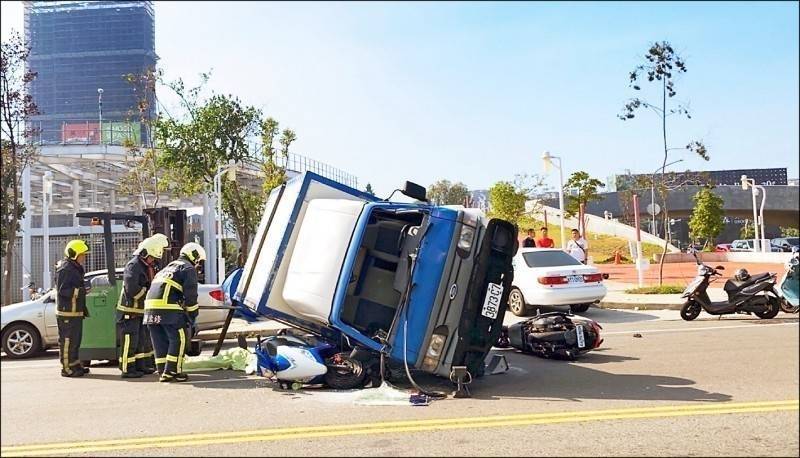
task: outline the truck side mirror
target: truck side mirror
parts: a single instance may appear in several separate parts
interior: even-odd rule
[[[401,192],[408,197],[415,199],[420,201],[427,202],[426,189],[420,185],[409,181],[406,181],[404,186]]]

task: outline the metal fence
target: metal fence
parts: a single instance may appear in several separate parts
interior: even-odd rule
[[[28,285],[23,283],[23,274],[26,274],[27,281],[33,281],[37,288],[42,287],[44,271],[43,236],[31,236],[32,248],[31,266],[23,269],[22,256],[22,239],[18,236],[14,248],[14,259],[10,268],[12,279],[12,302],[22,301],[22,288]],[[49,236],[49,259],[51,275],[51,286],[54,285],[56,264],[64,256],[63,252],[64,248],[69,241],[76,238],[80,238],[86,241],[90,248],[90,252],[87,256],[85,267],[86,272],[97,270],[106,269],[105,251],[102,232],[77,235],[55,236]],[[113,240],[115,263],[115,267],[124,267],[141,239],[141,234],[137,232],[113,233]],[[5,272],[5,257],[3,257],[1,271]]]

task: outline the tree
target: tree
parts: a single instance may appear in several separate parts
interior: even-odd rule
[[[298,138],[290,128],[280,131],[278,122],[272,118],[263,119],[261,110],[243,104],[239,99],[231,95],[214,95],[207,100],[200,102],[202,87],[209,78],[209,73],[201,74],[201,84],[188,90],[181,79],[166,84],[179,98],[186,115],[182,119],[159,116],[154,124],[159,153],[158,164],[165,173],[159,188],[183,196],[210,192],[213,187],[213,180],[220,166],[233,162],[243,166],[239,176],[251,176],[250,180],[243,179],[231,180],[222,179],[222,210],[230,217],[230,224],[236,233],[243,251],[247,252],[261,216],[265,200],[270,191],[285,181],[285,165],[291,145]],[[260,148],[253,147],[254,139],[260,139]]]
[[[375,195],[372,187],[370,183],[367,183],[365,190],[366,193],[374,196]]]
[[[0,207],[2,211],[0,226],[1,237],[0,252],[5,258],[5,270],[3,274],[3,304],[10,304],[12,290],[11,267],[14,257],[14,244],[20,220],[26,210],[20,198],[20,177],[37,150],[30,140],[35,134],[35,129],[28,125],[31,116],[38,114],[37,106],[27,89],[29,84],[36,78],[37,74],[29,69],[28,63],[30,48],[17,31],[12,31],[8,41],[2,42],[0,64],[0,117],[2,160],[1,174],[2,188]]]
[[[781,226],[780,229],[782,238],[783,237],[796,237],[800,236],[800,230],[796,227],[785,227]]]
[[[519,190],[511,182],[501,181],[494,184],[489,190],[489,196],[490,206],[489,215],[494,218],[499,218],[517,224],[519,220],[525,213],[525,203],[527,200],[527,195]]]
[[[468,188],[461,182],[452,183],[448,180],[440,180],[429,186],[427,196],[430,202],[439,205],[463,205],[466,199],[470,194]]]
[[[752,220],[748,219],[745,219],[745,224],[741,227],[740,232],[740,239],[755,239],[755,227]]]
[[[588,173],[583,171],[577,171],[572,174],[564,186],[565,195],[568,190],[577,190],[577,195],[567,194],[565,204],[566,210],[564,214],[571,217],[579,213],[581,204],[587,204],[590,202],[600,200],[601,198],[598,193],[598,188],[605,186],[603,182],[595,178],[590,177]]]
[[[633,71],[629,73],[629,86],[636,91],[641,91],[640,83],[646,75],[647,82],[654,83],[658,102],[652,102],[639,97],[630,98],[623,107],[622,113],[618,115],[619,119],[626,121],[634,118],[637,111],[643,108],[649,109],[659,117],[661,126],[660,133],[663,145],[661,168],[661,186],[653,184],[659,191],[662,202],[662,212],[664,227],[668,227],[669,215],[667,205],[669,188],[665,184],[665,171],[669,157],[669,151],[681,148],[670,148],[668,141],[667,119],[674,115],[681,115],[691,119],[691,114],[687,104],[670,104],[669,102],[677,93],[675,86],[677,75],[688,72],[684,59],[677,54],[670,43],[666,41],[652,43],[644,57],[645,62],[636,66]],[[696,154],[707,161],[709,157],[707,149],[702,140],[691,140],[686,144],[685,149]],[[663,248],[659,271],[659,285],[663,284],[663,263],[670,237],[668,231]]]
[[[716,237],[721,233],[724,228],[724,214],[723,207],[724,203],[723,199],[714,193],[708,188],[703,188],[694,195],[693,200],[695,204],[689,222],[689,228],[694,239],[701,238],[705,239],[705,245],[713,244]]]
[[[137,120],[144,129],[145,137],[142,142],[136,142],[135,137],[126,139],[124,145],[127,150],[126,160],[129,170],[120,180],[120,189],[140,198],[142,208],[157,207],[159,202],[161,189],[165,187],[160,184],[165,172],[159,165],[159,155],[154,146],[153,131],[157,119],[152,116],[155,97],[156,85],[162,81],[162,73],[151,68],[140,74],[129,74],[124,77],[131,86],[137,101],[136,110],[129,113],[130,118]],[[154,200],[148,201],[147,194],[152,194]]]

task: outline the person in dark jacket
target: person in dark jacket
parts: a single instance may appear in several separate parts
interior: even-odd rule
[[[194,327],[199,308],[197,294],[198,285],[197,268],[206,258],[206,253],[201,245],[191,242],[181,248],[179,258],[157,273],[148,291],[145,302],[144,322],[148,326],[155,354],[156,367],[161,375],[159,381],[164,382],[182,382],[188,379],[182,368],[184,355],[190,338],[189,328]]]
[[[143,324],[144,300],[155,274],[154,267],[158,259],[162,259],[164,248],[169,245],[166,239],[161,233],[142,240],[130,261],[126,264],[123,275],[123,286],[116,309],[117,330],[120,344],[119,363],[122,378],[138,378],[154,372],[153,353],[149,333],[145,332],[147,328]]]
[[[532,229],[528,229],[527,232],[527,236],[523,241],[522,247],[525,248],[529,248],[536,247],[535,238],[534,240],[535,231]]]
[[[56,279],[55,283],[56,295],[56,315],[59,337],[59,346],[61,366],[61,375],[65,377],[80,377],[89,372],[89,368],[84,368],[79,359],[79,349],[81,344],[83,319],[89,315],[86,306],[86,291],[84,283],[84,264],[89,248],[85,241],[77,239],[69,242],[64,249],[65,258],[60,261],[56,269]]]

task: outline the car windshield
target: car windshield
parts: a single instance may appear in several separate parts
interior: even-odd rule
[[[790,238],[786,238],[785,241],[788,245],[798,247],[796,246],[800,246],[800,238],[796,237],[788,237]]]
[[[582,265],[581,263],[571,256],[564,252],[559,250],[555,251],[551,251],[539,251],[525,252],[522,255],[527,265],[532,268],[578,265]]]

